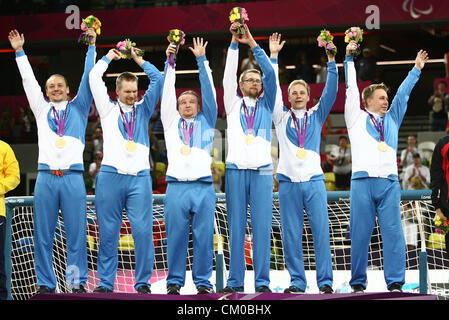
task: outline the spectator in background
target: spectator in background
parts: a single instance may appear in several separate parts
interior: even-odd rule
[[[417,152],[420,156],[422,160],[423,158],[423,154],[422,150],[418,149],[416,145],[417,143],[416,137],[414,135],[410,135],[409,137],[408,135],[407,143],[408,145],[406,149],[402,150],[400,160],[400,164],[404,169],[413,164],[413,155]]]
[[[430,184],[430,171],[428,167],[422,165],[422,161],[421,157],[419,153],[415,153],[413,156],[413,164],[407,167],[405,171],[403,182],[403,190],[412,190],[412,179],[417,178],[421,181],[423,188],[420,189],[428,188]],[[415,189],[419,187],[415,180]]]
[[[345,136],[339,136],[339,148],[337,156],[330,155],[330,160],[334,163],[333,167],[333,171],[335,175],[335,185],[337,190],[350,190],[351,175],[352,165],[351,154],[351,150],[348,146],[348,138]]]
[[[412,204],[412,202],[406,202],[401,208],[401,221],[404,234],[406,243],[407,250],[411,250],[416,249],[418,242],[418,225],[416,220],[415,209]]]
[[[260,71],[261,71],[261,69],[256,59],[255,58],[253,53],[251,49],[250,48],[246,51],[248,52],[248,57],[242,60],[241,66],[241,70],[242,72],[248,69],[256,69]]]
[[[377,82],[377,69],[376,60],[373,56],[369,48],[364,48],[362,52],[362,57],[357,60],[356,63],[357,77],[358,81],[366,81]]]
[[[19,139],[20,143],[37,143],[37,126],[35,117],[30,108],[25,108],[27,109],[20,108],[20,114],[18,122],[20,126],[20,137]]]
[[[306,53],[302,51],[300,51],[298,55],[296,66],[296,79],[299,80],[303,80],[307,83],[313,83],[314,81],[314,71],[312,66],[309,62]]]
[[[430,110],[430,122],[432,131],[445,131],[447,123],[448,117],[447,113],[449,108],[449,95],[446,91],[447,85],[445,81],[440,81],[437,86],[437,89],[432,96],[429,97],[428,102],[432,106],[432,110]]]
[[[94,126],[94,131],[92,136],[93,146],[93,152],[94,156],[98,151],[103,151],[103,131],[101,125],[100,120],[97,120],[97,122]]]
[[[327,56],[325,55],[321,55],[320,58],[320,63],[318,67],[318,68],[315,69],[316,77],[316,83],[325,83],[327,78]]]
[[[326,142],[326,140],[327,136],[332,134],[332,119],[329,113],[322,127],[321,134],[320,153],[321,154],[325,154]],[[313,100],[313,104],[314,106],[318,104],[320,98],[318,97],[314,97]]]
[[[12,115],[9,107],[4,107],[2,111],[1,117],[0,120],[0,139],[4,141],[9,144],[14,142],[13,141],[13,129],[15,124],[15,120]]]
[[[99,150],[100,151],[96,151],[95,154],[94,162],[91,163],[89,167],[89,174],[92,179],[92,188],[95,193],[95,180],[98,173],[100,171],[102,159],[103,159],[103,152]]]
[[[432,101],[432,110],[429,112],[431,113],[430,120],[430,125],[431,131],[445,131],[447,124],[448,117],[447,113],[444,109],[444,103],[442,98],[438,97],[434,97]]]

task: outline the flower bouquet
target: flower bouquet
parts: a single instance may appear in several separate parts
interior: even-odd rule
[[[97,34],[98,35],[100,35],[101,31],[101,23],[99,19],[92,15],[91,15],[83,19],[81,24],[80,27],[83,32],[81,34],[78,39],[79,44],[80,42],[84,44],[89,45],[92,37],[88,35],[87,31],[89,28],[93,28]]]
[[[246,22],[250,20],[249,19],[247,12],[245,8],[238,7],[234,7],[231,11],[230,13],[229,20],[232,22],[230,23],[239,22],[241,25],[236,31],[236,34],[240,36],[244,35],[244,29],[242,25]]]
[[[357,44],[357,48],[354,50],[352,50],[351,55],[356,56],[360,55],[360,44],[358,43],[361,43],[363,39],[363,30],[358,27],[351,27],[345,31],[345,42],[348,43],[352,40],[354,40]]]
[[[131,41],[130,39],[126,39],[123,41],[121,41],[116,44],[116,48],[120,53],[121,57],[125,59],[131,59],[131,48],[134,47],[134,50],[137,56],[143,56],[144,54],[144,50],[139,49],[135,47],[136,43]]]
[[[445,234],[449,232],[449,222],[446,217],[441,218],[439,215],[436,215],[434,219],[434,224],[437,228],[436,227],[436,232],[440,234]]]
[[[169,36],[168,34],[167,39],[171,45],[172,46],[176,48],[176,52],[175,53],[170,55],[168,59],[169,64],[173,67],[177,58],[177,53],[179,49],[179,47],[185,43],[185,33],[182,31],[178,29],[173,29],[169,31]]]
[[[323,29],[324,30],[321,30],[320,34],[317,38],[319,48],[320,47],[324,47],[327,49],[325,50],[329,52],[334,56],[335,56],[337,52],[337,48],[330,45],[328,44],[333,40],[334,36],[327,30]]]

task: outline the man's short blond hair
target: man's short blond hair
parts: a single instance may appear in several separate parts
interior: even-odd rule
[[[48,82],[51,81],[49,80],[55,77],[58,77],[63,79],[65,83],[65,84],[68,88],[68,83],[66,78],[63,75],[59,74],[54,74],[50,76],[47,80],[45,84],[45,85],[46,90],[48,86]]]
[[[121,89],[122,80],[123,81],[136,82],[138,82],[138,77],[134,74],[130,72],[123,72],[117,77],[116,82],[116,88]]]
[[[377,84],[371,84],[371,85],[364,88],[362,92],[362,101],[365,108],[367,107],[367,99],[372,97],[373,94],[375,90],[379,89],[383,89],[384,91],[388,93],[389,89],[384,83],[381,83]]]
[[[288,94],[290,95],[291,88],[294,86],[299,84],[305,87],[307,91],[307,93],[310,97],[310,87],[307,82],[301,79],[297,80],[292,81],[288,87]]]
[[[262,75],[260,71],[256,69],[248,69],[244,71],[243,71],[240,76],[239,78],[239,82],[243,82],[243,81],[248,73],[253,73],[258,74],[262,79]]]

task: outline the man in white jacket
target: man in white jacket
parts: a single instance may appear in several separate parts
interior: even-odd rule
[[[201,38],[193,38],[194,46],[189,48],[195,56],[198,65],[201,90],[202,104],[199,97],[194,91],[184,91],[177,99],[175,85],[176,78],[175,65],[171,65],[167,60],[165,67],[165,77],[161,103],[161,120],[163,124],[168,157],[167,182],[167,189],[164,201],[164,213],[167,236],[167,260],[168,264],[167,289],[167,294],[180,294],[180,289],[185,283],[186,263],[190,226],[192,227],[194,261],[193,262],[192,275],[199,294],[212,293],[213,289],[209,279],[212,275],[213,263],[213,244],[215,201],[215,193],[212,183],[211,165],[212,161],[211,155],[217,112],[216,95],[212,75],[206,55],[206,49],[207,43]],[[167,57],[174,53],[175,49],[170,44],[166,51]]]
[[[244,246],[247,217],[247,205],[250,204],[253,247],[253,255],[256,292],[270,292],[269,286],[270,254],[271,241],[270,236],[272,217],[272,194],[273,190],[271,144],[272,113],[274,106],[276,94],[276,80],[273,68],[268,57],[253,38],[247,25],[244,25],[245,33],[240,38],[236,33],[236,28],[241,25],[235,22],[230,28],[232,39],[227,55],[223,81],[225,111],[227,116],[227,127],[228,153],[226,159],[226,183],[225,187],[228,218],[230,233],[230,270],[227,285],[222,292],[242,292],[244,288],[244,275],[245,271]],[[239,48],[239,43],[249,45],[262,71],[263,77],[258,70],[253,69],[245,70],[237,80]],[[238,95],[238,86],[243,96]],[[263,95],[259,96],[263,87]]]
[[[134,74],[127,72],[122,73],[117,79],[116,84],[117,101],[111,101],[102,78],[103,73],[107,70],[110,62],[121,58],[117,50],[111,49],[108,54],[98,61],[90,73],[89,82],[100,118],[103,131],[103,158],[100,170],[97,176],[95,189],[96,193],[95,201],[100,235],[100,244],[98,256],[98,274],[101,281],[94,292],[113,292],[118,259],[117,250],[123,211],[124,207],[131,225],[135,248],[136,267],[135,272],[136,281],[134,287],[138,293],[151,293],[149,281],[152,275],[154,260],[154,249],[152,233],[153,224],[152,201],[152,186],[150,174],[149,153],[150,144],[148,133],[149,121],[160,96],[163,80],[161,73],[151,63],[136,55],[133,49],[131,55],[134,61],[140,66],[150,79],[150,83],[142,100],[137,101],[137,78]]]
[[[347,46],[346,51],[345,67],[346,83],[345,119],[351,143],[352,163],[350,218],[351,250],[351,272],[352,276],[350,282],[353,292],[362,292],[366,289],[367,283],[368,249],[377,214],[383,241],[384,273],[388,291],[402,291],[402,286],[405,280],[406,252],[404,236],[401,224],[400,202],[401,198],[401,188],[399,183],[397,161],[398,131],[407,108],[408,99],[413,88],[419,79],[421,71],[428,59],[427,52],[420,50],[417,55],[414,66],[399,88],[390,106],[388,100],[387,87],[383,84],[373,84],[365,88],[361,94],[365,109],[360,109],[360,98],[352,52],[356,45],[352,40]]]
[[[56,225],[60,208],[64,223],[67,239],[67,268],[66,279],[75,278],[69,285],[73,292],[85,292],[84,285],[87,280],[88,272],[86,245],[86,191],[83,176],[84,167],[83,160],[83,153],[85,145],[85,132],[87,124],[89,111],[93,100],[88,81],[88,76],[95,63],[96,49],[96,34],[93,29],[89,29],[90,43],[87,51],[82,79],[77,94],[72,100],[69,96],[70,89],[64,76],[56,74],[49,77],[45,85],[46,99],[35,77],[31,66],[23,48],[25,41],[24,35],[15,30],[10,31],[8,38],[15,52],[16,60],[30,107],[36,119],[38,130],[38,144],[39,148],[38,165],[38,173],[34,193],[34,254],[38,288],[38,293],[53,293],[56,287],[56,280],[53,269],[53,242]],[[79,275],[74,278],[72,274]]]

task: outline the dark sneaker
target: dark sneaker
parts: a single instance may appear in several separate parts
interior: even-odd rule
[[[244,287],[232,287],[226,286],[226,287],[220,290],[219,289],[219,293],[227,293],[242,292],[244,291]]]
[[[78,286],[74,286],[71,291],[73,292],[71,293],[86,293],[86,291],[83,285],[76,285]]]
[[[270,288],[266,286],[260,286],[255,288],[255,292],[259,293],[260,292],[270,292],[270,293],[272,292]]]
[[[333,289],[328,285],[323,285],[323,286],[319,288],[319,292],[322,294],[331,294],[333,293]]]
[[[37,290],[37,294],[53,293],[53,292],[49,287],[45,286],[39,286]]]
[[[180,291],[181,287],[179,285],[173,284],[169,284],[167,287],[167,294],[176,295],[180,295]]]
[[[93,292],[96,293],[112,293],[113,291],[107,288],[102,286],[97,286],[99,287],[95,288]]]
[[[213,288],[204,286],[198,286],[197,289],[197,294],[203,294],[214,293],[214,292]]]
[[[394,283],[388,287],[388,290],[391,292],[403,292],[402,289],[402,284],[398,283]]]
[[[353,294],[354,293],[364,293],[365,288],[364,286],[360,284],[356,284],[356,285],[351,286]]]
[[[295,286],[291,286],[283,291],[285,292],[283,293],[291,293],[296,294],[305,293],[305,290],[303,290]]]
[[[144,285],[142,286],[137,289],[137,293],[144,294],[150,294],[151,292],[150,287],[146,285]]]

